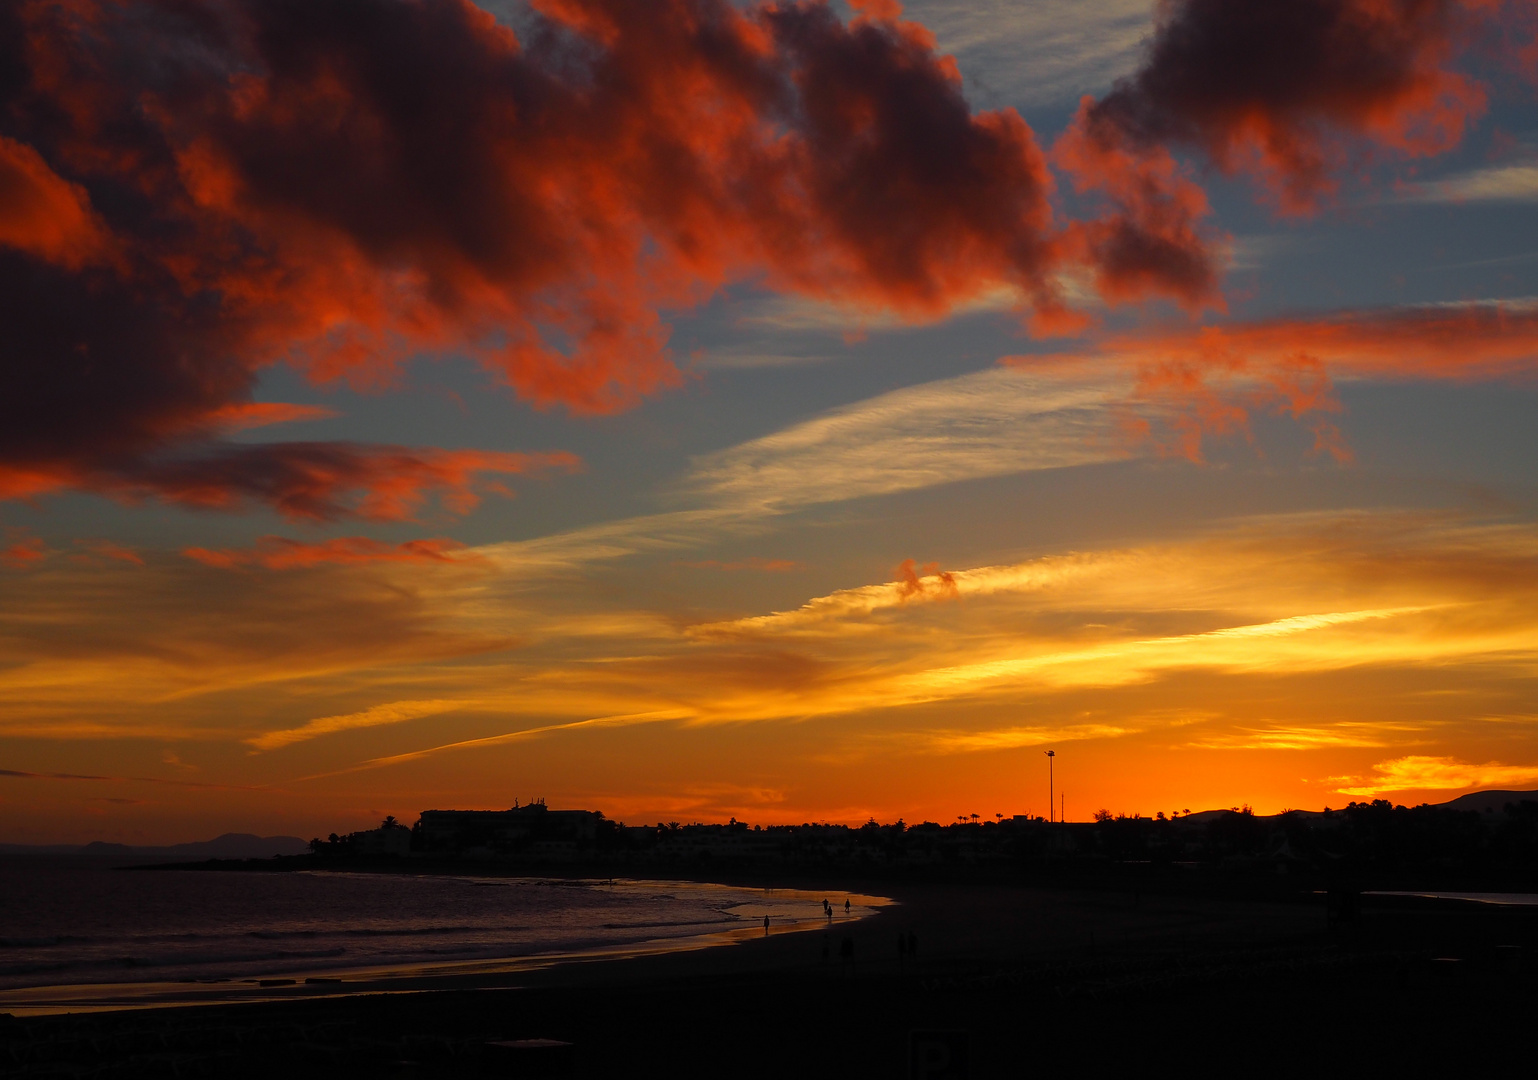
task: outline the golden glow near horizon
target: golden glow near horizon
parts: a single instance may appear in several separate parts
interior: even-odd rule
[[[981,772],[989,805],[1003,813],[1044,808],[1022,748],[1055,745],[1068,766],[1065,787],[1079,807],[1152,810],[1163,802],[1243,799],[1263,809],[1538,781],[1538,768],[1488,757],[1527,727],[1505,686],[1526,686],[1538,657],[1538,529],[1434,514],[1314,514],[1243,518],[1179,541],[1041,556],[1018,563],[921,574],[836,590],[785,610],[698,621],[686,612],[614,602],[600,608],[572,566],[520,560],[518,545],[466,550],[460,560],[242,573],[211,569],[175,555],[151,556],[145,564],[62,564],[20,581],[4,625],[9,641],[30,628],[30,651],[0,674],[0,737],[53,740],[57,773],[119,775],[109,762],[164,743],[204,747],[234,784],[305,802],[361,797],[410,813],[414,802],[498,803],[506,781],[621,814],[631,807],[768,820],[945,815],[923,786]],[[835,773],[855,762],[893,777],[839,799],[814,787],[786,795],[787,763],[808,754]],[[668,778],[726,752],[755,779],[700,798],[667,791]],[[137,782],[34,779],[28,795],[95,784],[109,799]],[[58,597],[90,594],[94,603],[59,620]],[[210,588],[223,589],[220,620],[197,617]],[[324,618],[264,619],[292,606]],[[1176,762],[1206,760],[1198,780]],[[200,783],[200,770],[179,769],[175,779]]]

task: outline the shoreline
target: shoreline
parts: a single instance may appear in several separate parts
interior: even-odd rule
[[[742,923],[696,934],[562,948],[506,956],[329,967],[302,966],[248,978],[145,980],[50,984],[0,989],[0,1015],[37,1016],[164,1008],[201,1007],[467,989],[512,989],[525,984],[534,974],[559,966],[619,962],[729,947],[755,940],[850,926],[897,902],[893,898],[846,889],[763,888],[767,894],[789,894],[789,900],[810,904],[816,896],[837,895],[854,903],[850,915],[838,910],[830,919],[781,916],[766,931],[759,923]],[[596,885],[627,884],[710,886],[739,890],[750,887],[728,882],[702,881],[679,878],[574,877],[496,874],[533,883],[551,880],[589,882]],[[317,873],[352,873],[358,871],[328,868],[303,871]]]

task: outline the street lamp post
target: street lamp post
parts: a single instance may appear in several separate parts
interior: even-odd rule
[[[1053,820],[1054,784],[1053,772],[1055,756],[1055,751],[1049,750],[1044,753],[1049,759],[1049,822]]]

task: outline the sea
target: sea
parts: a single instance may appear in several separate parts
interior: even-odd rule
[[[766,916],[773,934],[827,928],[826,899],[837,923],[869,915],[889,901],[869,895],[742,887],[685,881],[567,879],[385,873],[137,870],[30,860],[0,861],[0,1012],[27,1013],[223,1000],[256,1000],[298,992],[346,992],[347,984],[510,972],[557,963],[725,945],[763,935]]]

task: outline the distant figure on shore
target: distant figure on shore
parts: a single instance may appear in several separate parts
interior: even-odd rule
[[[847,917],[850,913],[851,906],[849,899],[846,898],[844,905],[844,909]]]
[[[825,897],[822,902],[826,918],[831,922],[832,914],[832,907],[828,900]]]
[[[763,922],[765,936],[769,936],[770,923],[770,919],[768,915],[765,915]]]

